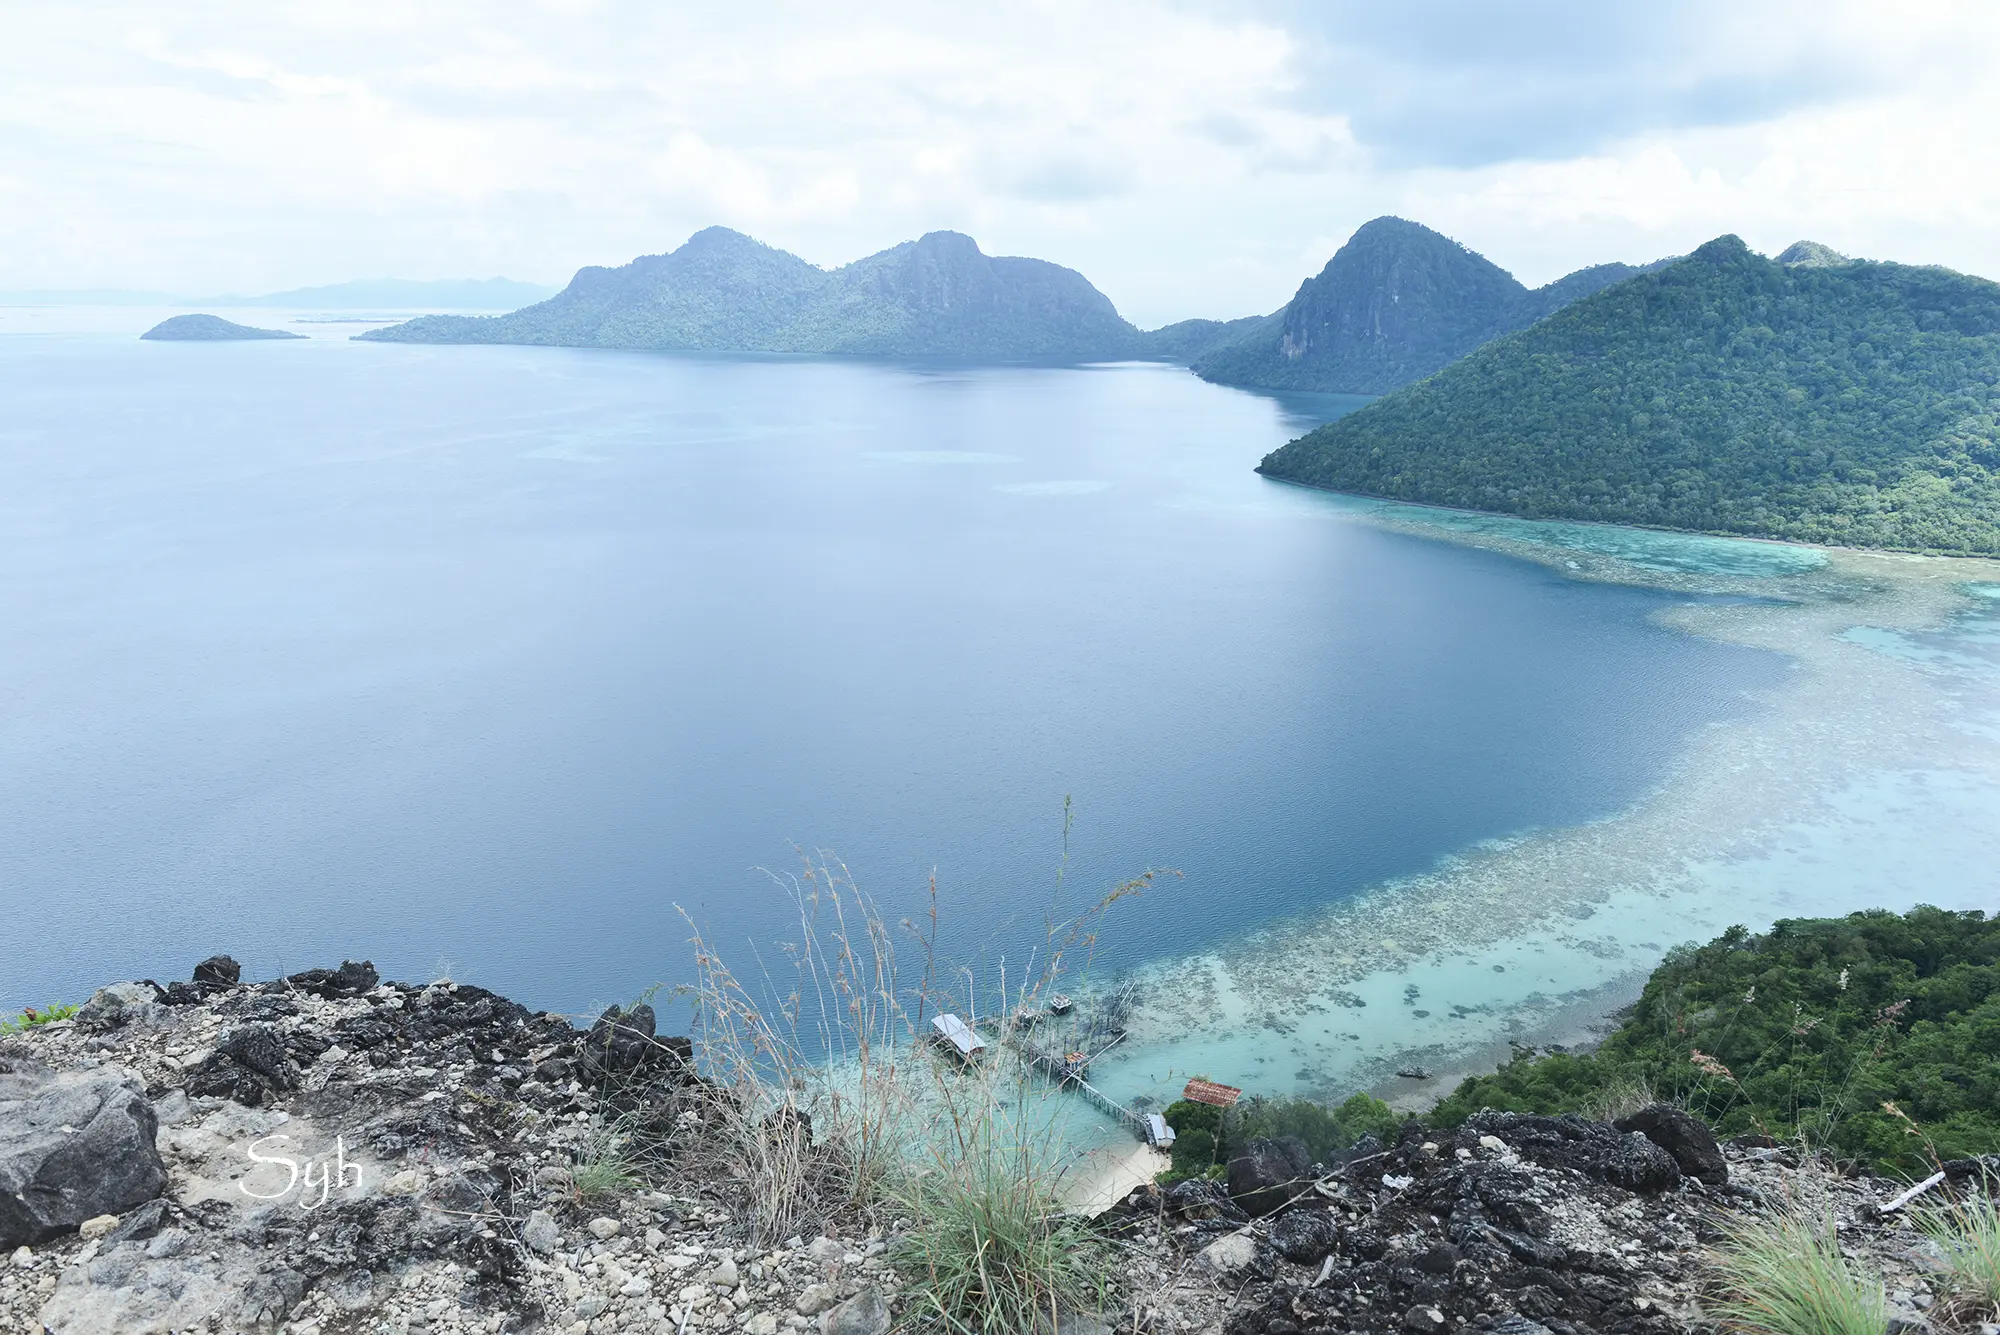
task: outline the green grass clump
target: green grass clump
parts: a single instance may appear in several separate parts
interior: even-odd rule
[[[1883,1335],[1889,1316],[1884,1286],[1878,1276],[1857,1274],[1843,1257],[1833,1223],[1792,1209],[1771,1217],[1746,1218],[1725,1225],[1726,1241],[1712,1258],[1723,1292],[1714,1309],[1725,1329],[1745,1335]]]
[[[16,1018],[0,1020],[0,1035],[17,1034],[37,1026],[71,1018],[77,1013],[79,1007],[75,1005],[52,1004],[41,1008],[27,1007]]]
[[[1992,1184],[1982,1184],[1986,1189],[1969,1191],[1964,1199],[1922,1208],[1914,1214],[1912,1224],[1936,1246],[1946,1268],[1935,1279],[1944,1295],[1989,1311],[2000,1308],[2000,1206],[1989,1193]]]
[[[910,1281],[905,1293],[920,1326],[957,1335],[1017,1335],[1021,1332],[1054,1329],[1058,1315],[1097,1311],[1104,1303],[1110,1264],[1106,1246],[1084,1221],[1062,1214],[1045,1176],[983,1165],[960,1170],[935,1170],[907,1182],[900,1203],[916,1222],[900,1246],[895,1261]]]
[[[635,1190],[647,1184],[637,1150],[634,1119],[626,1115],[593,1125],[585,1139],[572,1152],[569,1185],[574,1198],[580,1203],[596,1202]]]

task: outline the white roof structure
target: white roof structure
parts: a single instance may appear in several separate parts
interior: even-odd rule
[[[1145,1115],[1146,1138],[1149,1144],[1157,1148],[1165,1149],[1172,1146],[1176,1138],[1173,1128],[1167,1123],[1162,1115],[1155,1113]]]
[[[955,1014],[945,1013],[934,1017],[932,1023],[935,1031],[952,1046],[959,1056],[968,1060],[985,1050],[985,1044],[968,1024]]]

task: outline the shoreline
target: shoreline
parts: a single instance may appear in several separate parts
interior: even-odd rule
[[[1325,494],[1449,514],[1513,521],[1525,524],[1568,524],[1692,538],[1706,538],[1798,548],[1825,553],[1843,553],[1861,555],[1907,555],[1959,560],[2000,560],[2000,553],[1885,547],[1852,547],[1788,538],[1713,530],[1686,529],[1624,521],[1564,516],[1524,516],[1496,510],[1484,510],[1341,488],[1267,473],[1260,462],[1252,471],[1271,482]]]
[[[1694,543],[1739,540],[1659,533],[1664,559],[1567,546],[1542,522],[1509,520],[1482,531],[1455,528],[1408,515],[1346,510],[1361,522],[1514,555],[1577,579],[1752,601],[1679,603],[1655,614],[1679,632],[1776,651],[1793,665],[1784,683],[1754,696],[1754,713],[1691,735],[1665,780],[1623,812],[1586,825],[1533,831],[1473,848],[1358,897],[1247,930],[1205,952],[1140,968],[1151,1002],[1103,1083],[1125,1096],[1160,1094],[1194,1073],[1262,1092],[1334,1099],[1365,1089],[1403,1109],[1426,1107],[1465,1075],[1490,1071],[1520,1046],[1576,1045],[1632,1000],[1667,949],[1740,923],[1759,931],[1781,916],[1832,916],[1866,907],[1993,907],[1989,868],[2000,860],[2000,666],[1979,651],[1980,632],[1952,643],[1967,618],[1993,609],[1974,586],[2000,583],[2000,561],[1814,548],[1816,565],[1769,573],[1678,568]],[[1420,1089],[1392,1072],[1411,1062],[1434,1069]]]

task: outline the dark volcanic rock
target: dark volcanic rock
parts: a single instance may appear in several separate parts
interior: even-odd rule
[[[230,987],[239,983],[241,974],[240,965],[232,957],[225,954],[218,954],[202,961],[195,966],[192,973],[192,981],[198,985],[214,987]]]
[[[1723,1186],[1728,1180],[1727,1165],[1714,1133],[1707,1124],[1684,1110],[1667,1104],[1654,1104],[1614,1123],[1619,1131],[1641,1133],[1672,1156],[1682,1173],[1712,1186]]]
[[[625,1076],[657,1068],[680,1074],[691,1066],[692,1046],[688,1038],[655,1038],[656,1015],[650,1005],[640,1004],[627,1013],[615,1004],[603,1013],[579,1045],[578,1064],[583,1078],[595,1081],[607,1076]]]
[[[345,961],[337,970],[317,968],[289,976],[283,982],[293,988],[320,996],[329,1000],[360,996],[374,989],[379,983],[379,974],[370,961]]]
[[[1624,1133],[1607,1124],[1590,1121],[1574,1114],[1557,1117],[1483,1111],[1468,1118],[1464,1125],[1473,1132],[1498,1136],[1524,1157],[1548,1167],[1567,1167],[1633,1192],[1654,1193],[1679,1185],[1681,1170],[1671,1155],[1638,1132]]]
[[[1230,1197],[1229,1192],[1221,1183],[1205,1179],[1188,1179],[1171,1185],[1161,1193],[1163,1208],[1178,1218],[1191,1221],[1219,1220],[1235,1223],[1244,1222],[1248,1216]]]
[[[1270,1228],[1269,1241],[1273,1249],[1287,1260],[1297,1264],[1313,1264],[1319,1262],[1333,1250],[1338,1240],[1338,1226],[1330,1212],[1323,1209],[1295,1209],[1279,1216]]]
[[[267,1024],[247,1024],[228,1032],[212,1054],[191,1072],[185,1086],[191,1095],[229,1098],[248,1107],[262,1104],[272,1094],[294,1089],[298,1083],[298,1071],[284,1036]]]
[[[1228,1167],[1229,1196],[1251,1215],[1269,1215],[1283,1209],[1309,1182],[1310,1156],[1304,1144],[1293,1136],[1271,1139],[1253,1139],[1231,1158]]]
[[[165,1166],[155,1146],[157,1120],[137,1081],[111,1068],[56,1074],[32,1068],[0,1074],[0,1250],[31,1245],[74,1229],[86,1219],[128,1210],[159,1195],[167,1181]]]

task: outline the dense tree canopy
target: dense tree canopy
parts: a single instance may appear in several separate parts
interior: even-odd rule
[[[1798,1136],[1885,1171],[1927,1174],[1939,1159],[2000,1152],[2000,919],[1923,907],[1902,915],[1877,910],[1837,919],[1785,920],[1761,936],[1736,927],[1703,947],[1678,949],[1657,969],[1620,1027],[1591,1055],[1521,1056],[1493,1075],[1467,1080],[1435,1110],[1434,1120],[1452,1126],[1482,1107],[1528,1112],[1600,1112],[1619,1101],[1655,1097],[1682,1102],[1727,1132]]]
[[[1266,457],[1261,471],[1276,478],[1373,495],[1536,517],[1583,519],[1835,544],[1959,553],[2000,554],[2000,285],[1941,269],[1872,263],[1787,266],[1755,255],[1732,235],[1709,243],[1686,259],[1606,288]]]

